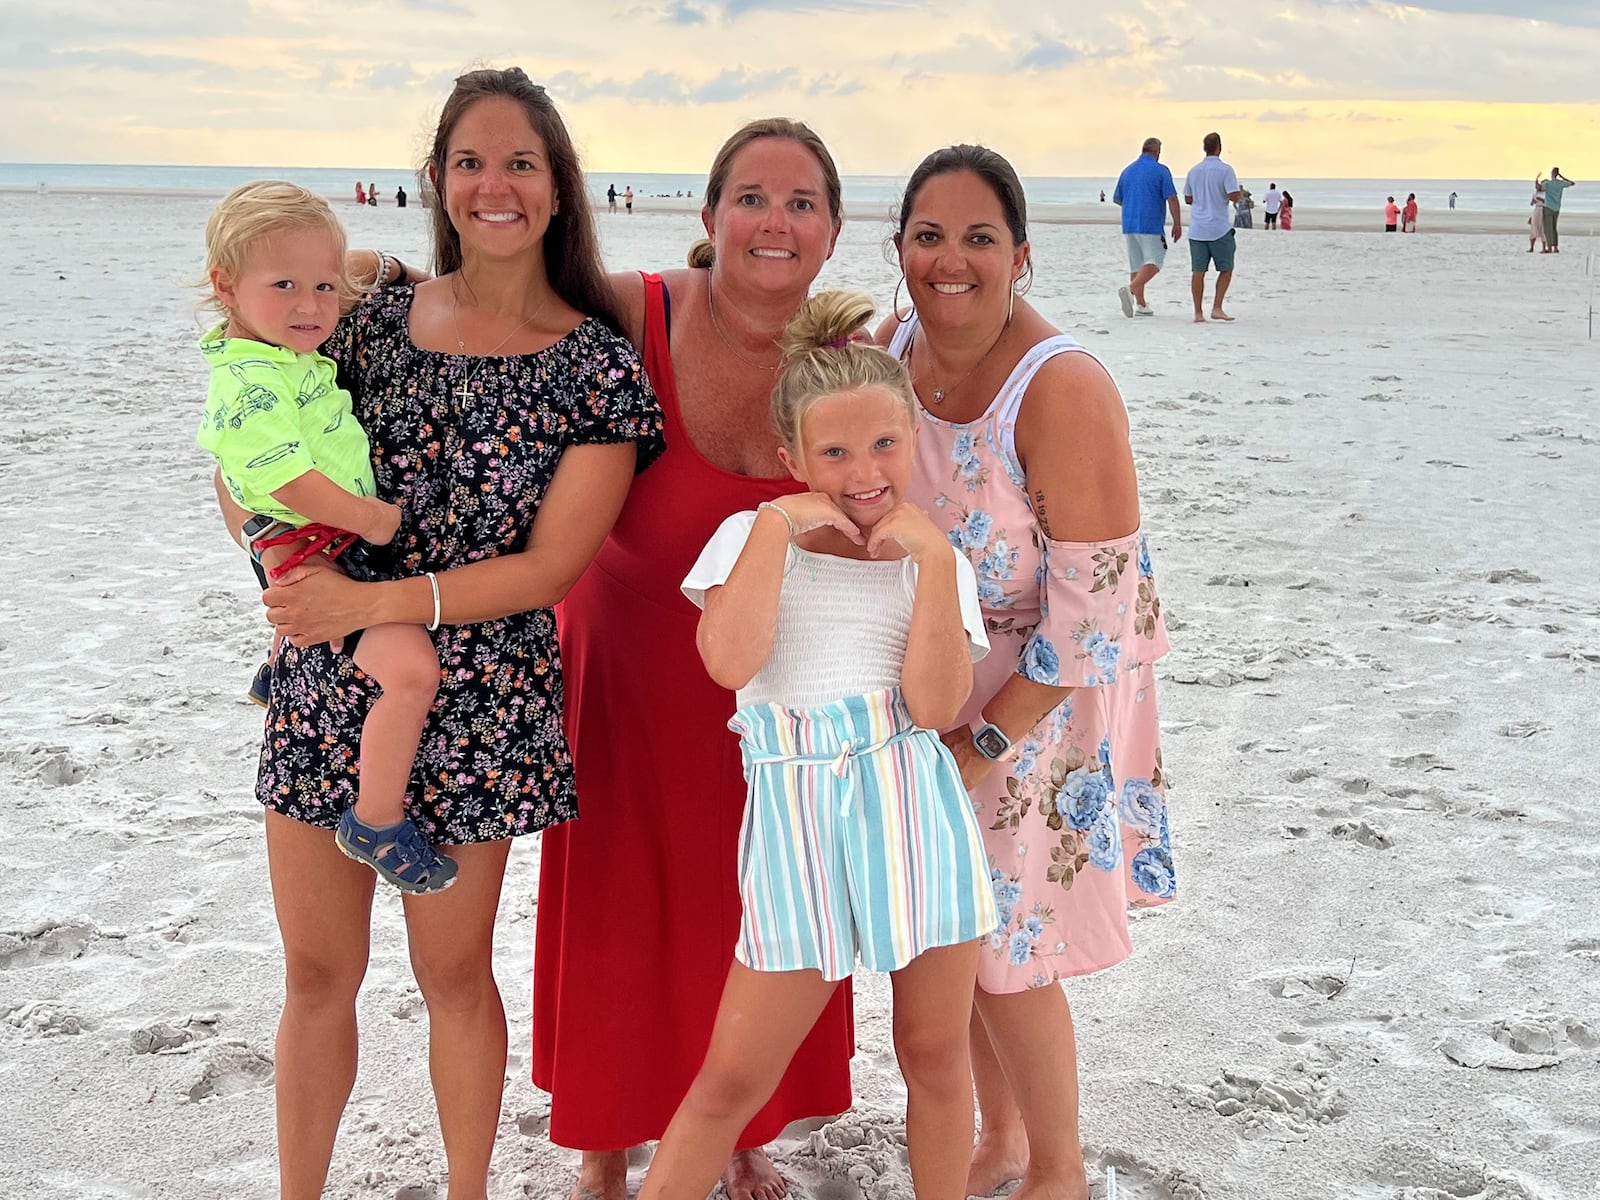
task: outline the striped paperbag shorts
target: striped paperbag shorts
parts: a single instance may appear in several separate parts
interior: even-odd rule
[[[765,971],[818,969],[828,981],[852,975],[858,955],[867,970],[896,971],[925,950],[986,937],[999,922],[980,831],[954,759],[934,732],[914,726],[897,688],[852,696],[815,708],[747,704],[729,723],[740,736],[749,795],[741,833],[739,871],[744,913],[736,957],[750,969]]]

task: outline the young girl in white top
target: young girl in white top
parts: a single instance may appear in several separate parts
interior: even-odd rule
[[[773,405],[784,467],[812,490],[729,517],[707,546],[682,587],[703,608],[698,643],[710,676],[739,694],[731,727],[740,732],[749,791],[739,854],[744,920],[704,1065],[662,1139],[639,1200],[704,1200],[734,1148],[739,1132],[766,1101],[835,987],[856,965],[892,973],[894,1041],[908,1093],[907,1140],[918,1200],[962,1200],[973,1134],[972,1084],[967,1044],[979,939],[998,919],[979,831],[953,759],[933,731],[954,721],[971,688],[971,662],[988,650],[972,568],[920,509],[907,502],[916,433],[915,402],[903,365],[865,340],[872,303],[859,293],[830,292],[810,299],[789,323]]]

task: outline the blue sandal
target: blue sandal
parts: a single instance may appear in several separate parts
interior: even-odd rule
[[[360,822],[351,806],[343,813],[335,835],[336,846],[347,856],[372,868],[386,881],[408,894],[428,894],[444,890],[456,881],[458,866],[453,859],[440,854],[429,845],[416,825],[409,818],[390,826],[372,827]]]

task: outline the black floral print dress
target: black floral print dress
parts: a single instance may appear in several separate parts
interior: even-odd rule
[[[627,341],[593,318],[539,353],[485,358],[422,350],[409,337],[408,320],[415,289],[400,286],[368,298],[343,320],[321,351],[333,360],[371,442],[378,494],[402,507],[401,527],[391,545],[366,548],[371,571],[378,579],[413,576],[524,550],[538,507],[564,451],[575,444],[637,442],[640,470],[663,450],[662,413],[636,352]],[[408,812],[431,841],[446,845],[485,842],[537,831],[577,816],[570,752],[563,731],[563,684],[553,611],[543,608],[471,625],[442,626],[433,636],[442,667],[439,694],[420,742],[408,800]],[[275,667],[257,789],[262,804],[291,818],[331,829],[356,795],[361,727],[376,688],[346,653],[334,653],[326,643],[301,650],[284,644]]]

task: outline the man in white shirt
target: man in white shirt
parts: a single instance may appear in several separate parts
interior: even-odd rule
[[[1235,319],[1223,311],[1223,301],[1231,283],[1235,254],[1235,234],[1229,218],[1229,203],[1239,199],[1241,191],[1234,169],[1221,160],[1221,135],[1213,131],[1205,136],[1203,143],[1206,156],[1189,171],[1184,186],[1184,200],[1193,209],[1189,227],[1194,317],[1196,323],[1204,323],[1203,301],[1205,278],[1209,266],[1214,263],[1219,273],[1211,313],[1212,320],[1231,321]]]
[[[1265,194],[1263,201],[1263,206],[1265,219],[1264,224],[1266,229],[1277,229],[1277,220],[1281,205],[1282,194],[1273,181]]]

